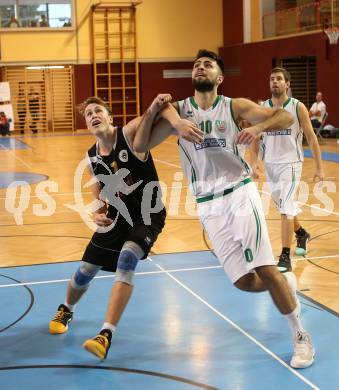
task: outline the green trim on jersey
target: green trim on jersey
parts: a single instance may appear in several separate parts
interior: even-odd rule
[[[199,107],[195,100],[194,96],[190,97],[189,98],[190,102],[193,107],[198,110],[199,108]],[[213,101],[212,109],[214,109],[217,105],[221,99],[221,97],[222,96],[218,95],[217,96],[214,102]]]
[[[297,135],[295,140],[296,144],[297,155],[300,162],[301,160],[302,162],[302,157],[301,157],[299,149],[298,141],[300,134],[303,138],[303,131],[301,131],[303,130],[299,131]]]
[[[245,255],[246,262],[252,262],[254,258],[253,255],[252,250],[249,248],[247,248],[244,252],[244,257]]]
[[[240,159],[248,174],[249,173],[251,172],[251,169],[244,159],[239,155],[238,156]]]
[[[284,203],[285,204],[288,199],[289,199],[292,194],[295,187],[295,171],[292,165],[292,182],[291,187],[288,193]]]
[[[291,97],[287,97],[289,98],[283,103],[283,108],[284,108],[288,105],[291,100]]]
[[[291,100],[291,97],[288,97],[286,101],[284,102],[282,107],[284,108],[288,105]],[[273,99],[269,99],[269,101],[268,101],[271,108],[275,108],[274,107],[272,100]]]
[[[193,97],[189,97],[190,102],[193,107],[198,110],[199,108],[199,107],[195,101],[194,97],[192,96]]]
[[[296,107],[296,113],[299,125],[299,127],[301,127],[299,115],[298,109],[300,101],[298,101]]]
[[[202,203],[208,201],[210,201],[214,199],[222,197],[231,193],[240,187],[249,183],[252,181],[251,178],[246,178],[237,184],[233,187],[226,189],[222,192],[217,193],[206,196],[199,198],[196,199],[197,203]]]
[[[242,130],[236,121],[235,118],[232,105],[233,100],[231,98],[230,103],[230,108],[231,114],[233,121],[237,128],[239,132]]]
[[[254,214],[256,222],[256,226],[257,230],[256,235],[256,252],[258,252],[259,246],[260,248],[261,238],[261,223],[258,211],[254,204],[251,202],[252,210]]]
[[[214,109],[217,105],[221,99],[221,96],[219,95],[218,94],[212,106],[212,109]]]
[[[196,190],[194,182],[195,183],[197,180],[195,169],[194,170],[193,164],[188,152],[185,149],[179,142],[179,145],[180,147],[183,151],[191,166],[191,182],[194,190]]]
[[[266,146],[263,140],[261,144],[262,148],[262,154],[261,158],[264,162],[266,150]]]
[[[299,126],[299,130],[296,136],[295,143],[296,141],[296,146],[297,154],[299,161],[302,161],[302,157],[301,157],[299,149],[298,141],[300,134],[303,138],[303,128],[302,130],[299,116],[298,108],[299,110],[299,105],[300,101],[297,101],[296,108],[296,113],[298,121]]]

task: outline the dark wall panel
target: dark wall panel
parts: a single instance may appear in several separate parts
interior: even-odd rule
[[[162,93],[171,93],[173,100],[177,100],[193,95],[193,90],[191,82],[191,78],[179,78],[163,79],[163,70],[178,69],[186,69],[191,70],[194,61],[190,62],[181,62],[159,63],[140,63],[140,91],[141,111],[144,111],[152,101],[157,94]]]
[[[89,64],[83,65],[74,65],[74,80],[75,102],[76,106],[82,102],[88,97],[93,96],[94,92],[93,70],[93,66]],[[76,129],[81,129],[86,128],[85,122],[82,117],[82,116],[76,113],[76,118],[75,122],[76,126]]]
[[[225,46],[242,43],[243,41],[243,1],[237,0],[223,0],[223,36]]]

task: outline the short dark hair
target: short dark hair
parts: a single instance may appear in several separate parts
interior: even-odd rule
[[[215,61],[219,67],[221,71],[222,74],[224,74],[224,65],[223,61],[219,55],[211,51],[204,49],[200,49],[197,54],[194,60],[194,62],[198,60],[199,58],[206,57],[211,59]]]
[[[86,99],[86,100],[77,106],[78,112],[82,115],[84,115],[86,107],[90,104],[94,103],[104,107],[105,108],[106,108],[110,115],[113,115],[110,108],[106,102],[100,98],[95,96],[93,96]]]
[[[286,82],[290,82],[291,80],[291,74],[284,68],[280,67],[276,67],[272,69],[270,73],[270,76],[275,73],[282,73]]]

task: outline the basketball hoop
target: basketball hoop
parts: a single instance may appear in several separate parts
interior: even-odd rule
[[[337,44],[338,43],[339,33],[339,28],[335,27],[331,27],[333,28],[328,28],[324,30],[327,35],[329,39],[330,44],[333,45]]]

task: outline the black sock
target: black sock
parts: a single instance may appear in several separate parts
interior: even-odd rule
[[[302,236],[306,234],[306,232],[301,226],[299,229],[295,231],[295,234],[299,236]]]
[[[111,343],[112,335],[112,334],[111,330],[107,329],[102,329],[99,334],[103,335],[104,336],[108,339],[109,343]]]
[[[283,247],[282,249],[282,253],[280,254],[285,255],[288,257],[290,257],[290,248],[286,247]]]

